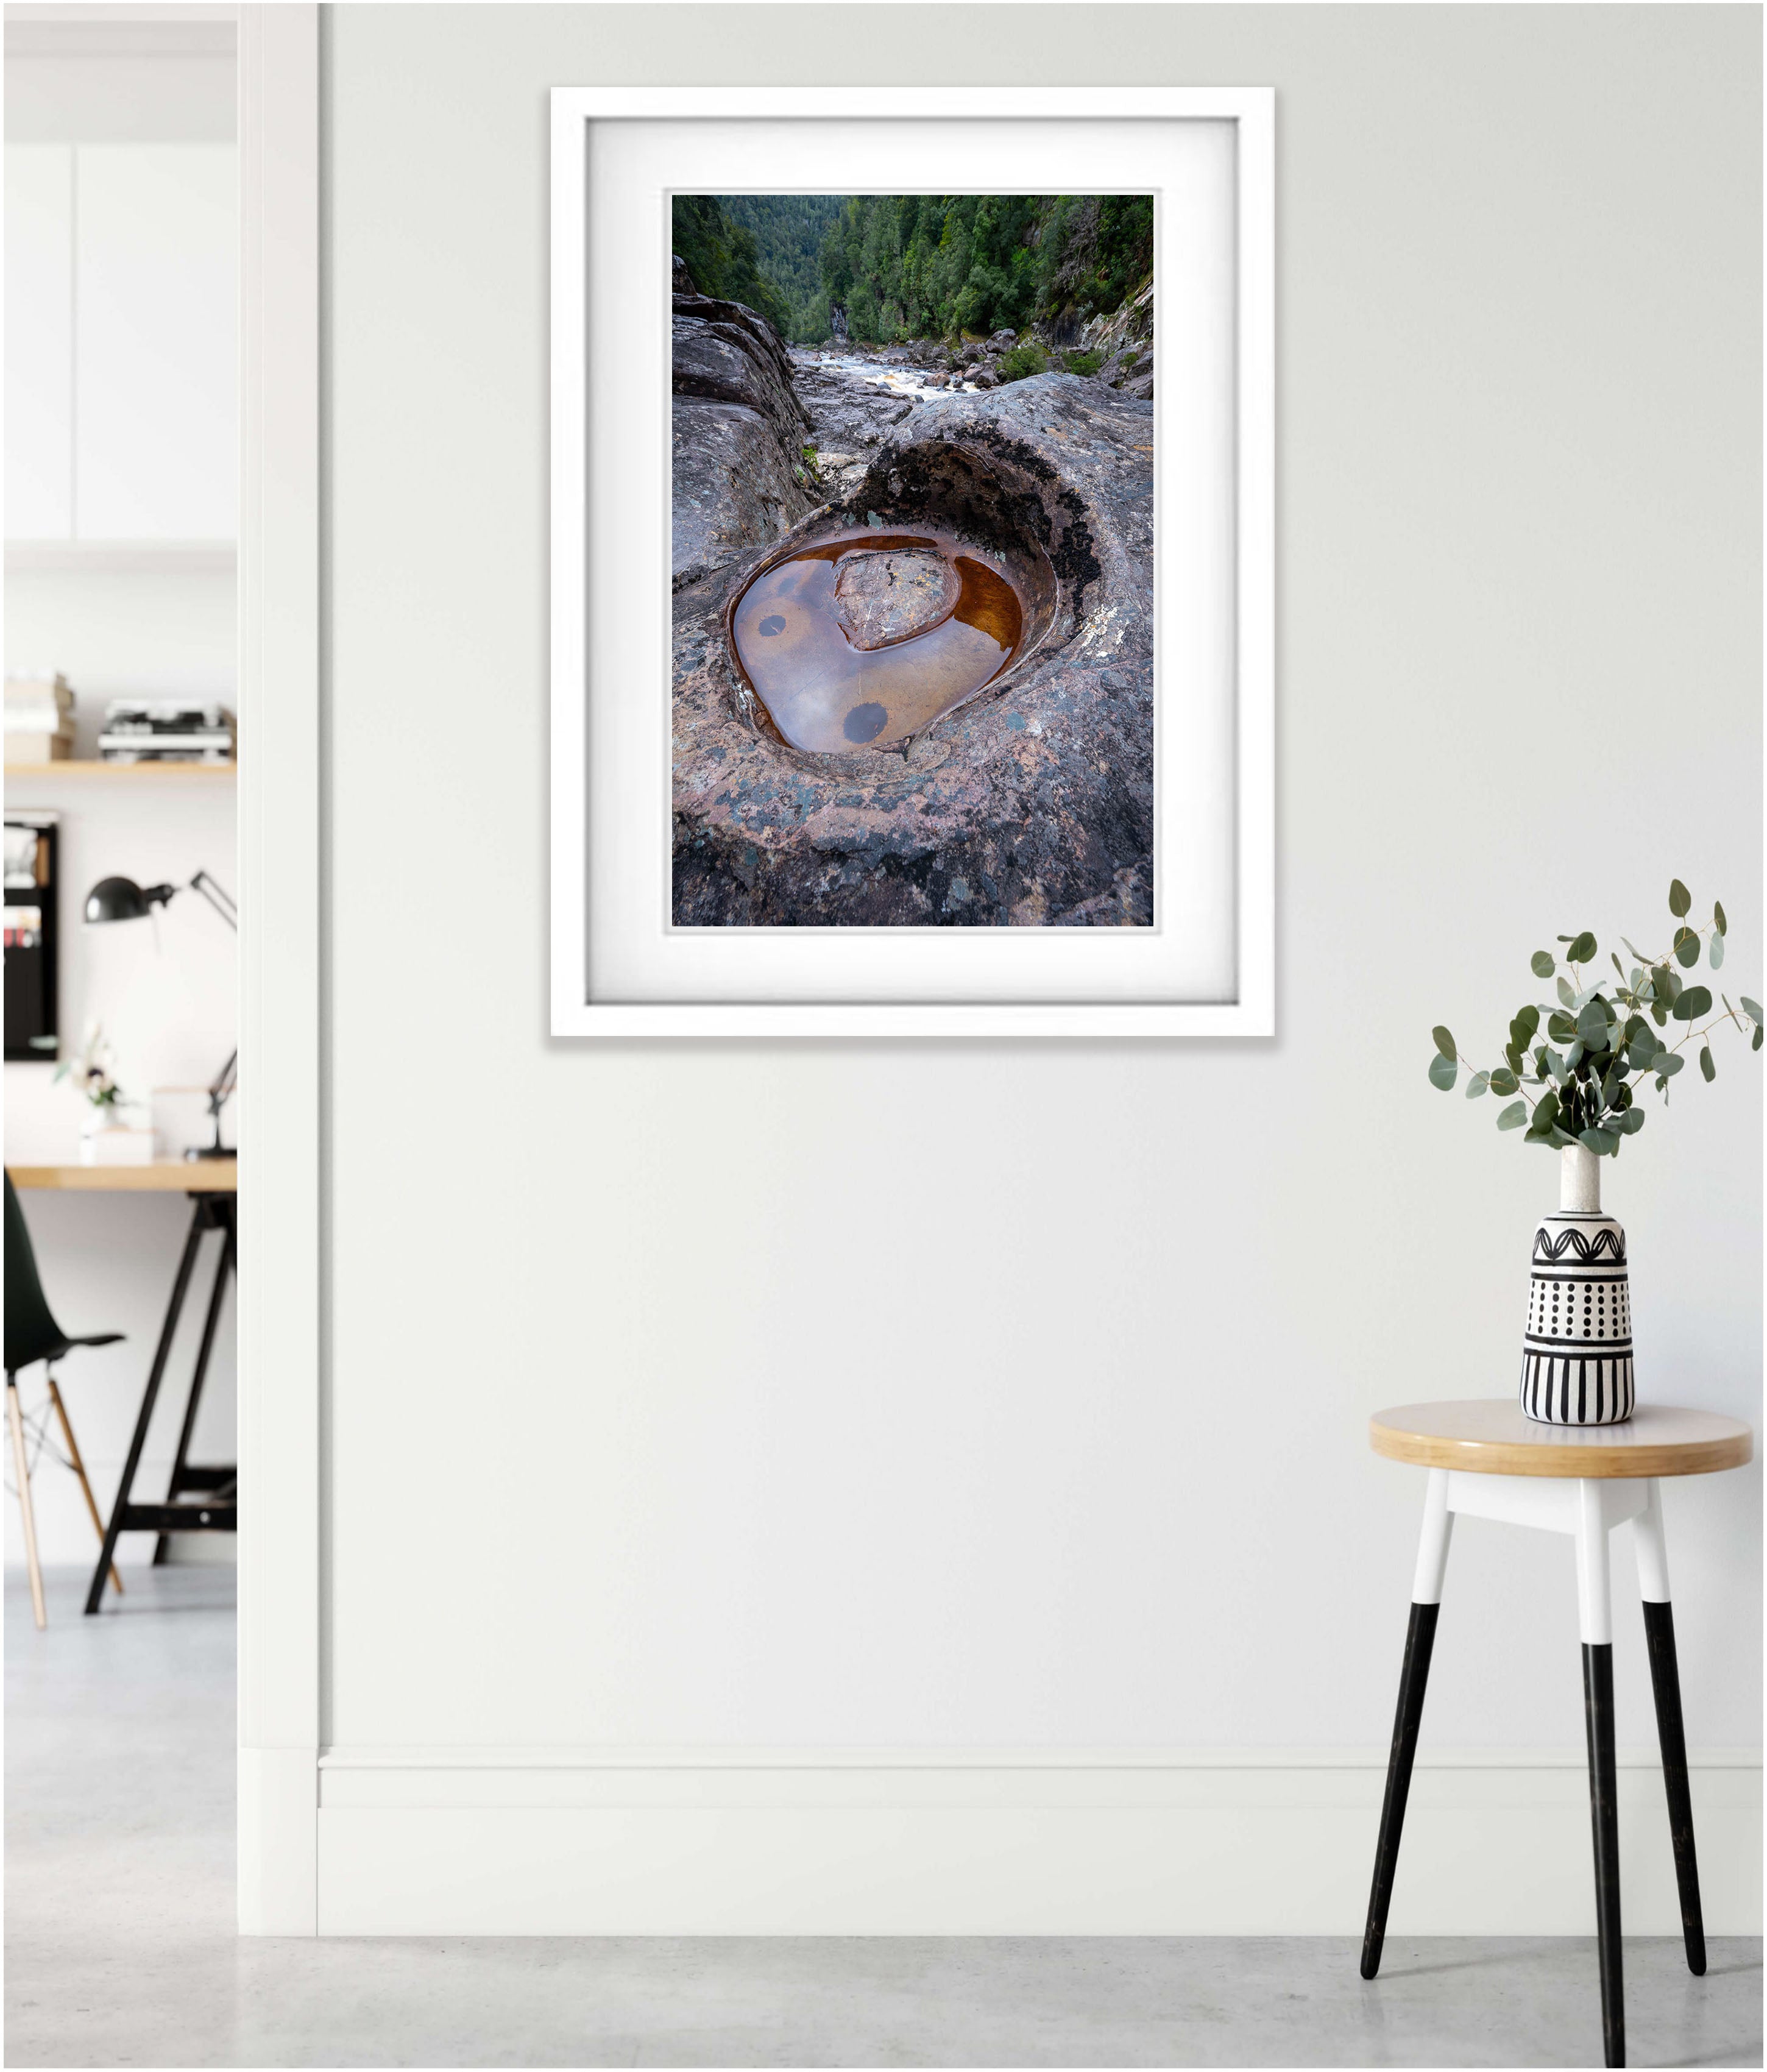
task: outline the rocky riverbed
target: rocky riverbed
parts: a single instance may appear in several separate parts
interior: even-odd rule
[[[1003,382],[995,370],[1009,337],[960,346],[787,347],[755,313],[684,291],[676,297],[675,524],[673,668],[674,917],[676,926],[1149,926],[1153,913],[1152,402],[1111,380],[1056,372]],[[724,615],[758,567],[791,545],[856,526],[948,531],[1004,567],[1029,556],[1047,573],[1037,639],[984,690],[887,750],[809,755],[790,748],[768,729],[728,652]],[[1117,351],[1112,377],[1134,384],[1133,353]]]

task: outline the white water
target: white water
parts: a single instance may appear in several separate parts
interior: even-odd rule
[[[886,367],[859,356],[824,353],[808,356],[813,364],[842,370],[896,395],[923,401],[957,393],[979,393],[974,383],[953,381],[940,388],[927,384],[923,369]]]

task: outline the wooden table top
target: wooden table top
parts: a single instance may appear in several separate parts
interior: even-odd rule
[[[8,1163],[6,1169],[18,1189],[193,1193],[233,1193],[237,1191],[237,1161],[234,1158],[194,1161],[158,1160],[146,1165],[103,1166],[77,1164],[31,1165]]]
[[[1753,1458],[1753,1433],[1748,1424],[1716,1413],[1650,1404],[1639,1404],[1630,1420],[1612,1426],[1566,1427],[1528,1419],[1514,1398],[1412,1404],[1382,1411],[1370,1420],[1369,1439],[1377,1453],[1412,1464],[1487,1474],[1588,1479],[1676,1476],[1716,1471],[1746,1464]]]

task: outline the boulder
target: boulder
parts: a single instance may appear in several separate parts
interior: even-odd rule
[[[923,549],[876,549],[857,548],[843,554],[837,565],[834,591],[836,615],[853,648],[865,652],[898,642],[947,618],[959,599],[959,579],[955,567],[936,552]]]
[[[745,405],[768,417],[788,454],[800,446],[811,419],[794,392],[792,366],[784,343],[768,320],[744,306],[701,295],[677,294],[673,298],[672,380],[673,393]]]
[[[725,647],[721,615],[761,557],[751,554],[678,590],[675,602],[674,918],[676,926],[1151,926],[1153,907],[1152,405],[1070,375],[1050,373],[980,394],[957,394],[894,426],[840,504],[807,515],[789,536],[812,539],[833,525],[942,528],[986,550],[995,528],[1033,542],[1050,577],[1035,638],[995,682],[894,749],[814,755],[794,752],[764,732]]]
[[[791,363],[783,340],[768,320],[745,306],[683,290],[673,297],[672,386],[672,576],[677,587],[696,582],[734,557],[775,538],[812,507],[812,478],[802,454],[811,421],[793,388]]]
[[[989,335],[985,343],[987,350],[992,353],[1001,353],[1010,349],[1017,341],[1018,334],[1009,329],[1001,329]]]
[[[760,413],[741,405],[677,397],[672,412],[672,583],[677,590],[702,580],[732,561],[779,537],[812,507],[808,470],[785,460],[772,425]]]

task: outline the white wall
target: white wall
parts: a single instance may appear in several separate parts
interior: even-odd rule
[[[1556,1197],[1551,1165],[1425,1081],[1433,1022],[1494,1054],[1535,948],[1561,931],[1660,935],[1670,874],[1728,905],[1737,983],[1760,964],[1759,16],[1743,10],[1337,8],[611,9],[356,6],[327,16],[330,440],[328,1741],[351,1753],[321,1799],[321,1926],[730,1924],[684,1868],[657,1916],[583,1886],[596,1848],[641,1859],[655,1830],[575,1827],[519,1752],[636,1750],[884,1750],[881,1793],[902,1751],[1083,1750],[1260,1753],[1305,1799],[1304,1749],[1348,1752],[1354,1811],[1243,1830],[1243,1925],[1358,1926],[1404,1618],[1422,1477],[1370,1454],[1364,1423],[1381,1405],[1514,1386],[1531,1220]],[[1273,84],[1280,118],[1280,1027],[1274,1042],[582,1045],[546,1038],[546,89],[591,82],[916,82]],[[1632,1238],[1641,1392],[1755,1416],[1760,1367],[1761,1063],[1736,1043],[1628,1149],[1609,1186]],[[1588,1888],[1572,1548],[1474,1523],[1456,1542],[1425,1730],[1430,1745],[1568,1762],[1571,1880],[1559,1913],[1502,1885],[1457,1914],[1448,1829],[1420,1830],[1434,1926],[1582,1925]],[[1755,1469],[1669,1493],[1688,1732],[1701,1750],[1759,1750],[1761,1480]],[[1758,1784],[1708,1827],[1712,1926],[1758,1921]],[[1631,1552],[1616,1536],[1620,1741],[1653,1741]],[[1461,1856],[1546,1833],[1521,1770],[1461,1830]],[[1628,1856],[1629,1923],[1674,1918],[1658,1801]],[[401,1750],[442,1747],[495,1778],[400,1785]],[[931,1863],[899,1841],[905,1918],[938,1921]],[[1304,1827],[1326,1867],[1298,1902],[1282,1851]],[[1076,1924],[1189,1918],[1168,1897]],[[1147,1822],[1181,1885],[1188,1833]],[[895,1918],[828,1901],[817,1919],[863,1926]],[[430,1883],[453,1851],[476,1896]]]

